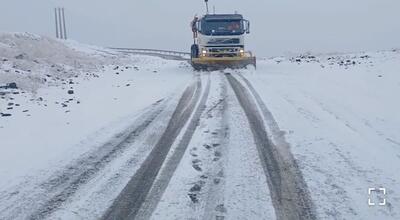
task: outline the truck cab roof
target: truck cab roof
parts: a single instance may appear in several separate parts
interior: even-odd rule
[[[244,17],[240,14],[206,14],[208,15],[204,15],[202,19],[205,19],[206,21],[210,21],[227,20],[242,20],[243,18]]]

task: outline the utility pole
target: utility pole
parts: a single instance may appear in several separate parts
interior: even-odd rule
[[[59,38],[59,34],[58,23],[57,13],[57,9],[55,8],[54,10],[55,14],[55,18],[56,32],[56,38]]]
[[[206,6],[206,11],[207,13],[205,14],[209,14],[208,0],[205,0]]]
[[[59,7],[54,9],[55,11],[55,15],[56,33],[56,37],[59,39],[67,39],[67,31],[65,19],[65,9]]]
[[[64,39],[63,30],[62,20],[61,13],[61,8],[58,8],[58,13],[59,23],[60,35],[60,39]]]
[[[65,12],[64,8],[62,8],[62,12],[63,24],[64,35],[64,39],[67,39],[67,33],[66,28],[65,15],[64,10]]]

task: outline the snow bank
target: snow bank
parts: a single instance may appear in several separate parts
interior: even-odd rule
[[[83,73],[98,70],[105,65],[120,63],[124,58],[122,54],[116,55],[96,47],[83,45],[73,41],[65,41],[36,35],[28,33],[0,33],[0,86],[3,84],[13,82],[17,83],[18,87],[29,92],[34,92],[43,85],[49,83],[59,83],[66,79],[80,75]]]

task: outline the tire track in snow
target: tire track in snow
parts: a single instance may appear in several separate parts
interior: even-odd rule
[[[238,99],[248,119],[264,170],[270,190],[274,208],[278,220],[316,219],[315,210],[306,184],[299,168],[293,156],[290,151],[281,148],[281,146],[275,146],[269,139],[259,110],[257,104],[263,103],[261,99],[254,100],[248,90],[234,77],[227,72],[226,76]],[[250,90],[255,97],[259,97],[254,88]],[[247,81],[249,87],[252,88],[251,84]]]
[[[28,219],[44,219],[59,208],[71,197],[78,191],[81,186],[89,182],[91,178],[113,160],[134,142],[137,137],[152,123],[163,110],[165,106],[165,102],[163,99],[152,105],[152,108],[138,119],[131,127],[115,136],[113,140],[105,144],[93,151],[82,157],[69,166],[60,174],[53,177],[39,186],[42,188],[42,194],[47,196],[51,195],[49,199],[43,202],[40,206]]]
[[[198,77],[198,82],[190,86],[185,90],[179,102],[177,107],[170,120],[167,128],[149,155],[116,199],[112,205],[103,216],[102,219],[109,220],[113,219],[118,220],[129,219],[130,217],[134,218],[145,200],[163,164],[170,149],[176,138],[189,119],[201,95],[201,81]]]
[[[208,76],[207,84],[203,95],[195,111],[193,116],[190,121],[178,145],[171,156],[166,162],[161,171],[159,175],[155,181],[151,190],[148,195],[146,201],[142,205],[136,216],[130,215],[127,219],[149,219],[156,208],[164,193],[183,156],[186,151],[189,144],[195,132],[200,121],[200,117],[203,113],[205,109],[210,90],[210,76]]]
[[[209,169],[207,179],[211,182],[207,182],[208,188],[206,192],[204,208],[201,219],[224,219],[226,212],[224,195],[226,186],[225,177],[225,166],[227,158],[227,150],[230,132],[230,129],[227,120],[228,120],[227,113],[228,104],[227,97],[227,85],[228,83],[222,73],[218,73],[218,82],[216,79],[220,88],[219,95],[219,101],[206,112],[211,116],[211,120],[219,120],[219,126],[220,126],[218,134],[213,135],[216,143],[218,143],[218,150],[214,152],[214,157],[216,153],[220,157],[215,157],[213,160],[217,159]]]

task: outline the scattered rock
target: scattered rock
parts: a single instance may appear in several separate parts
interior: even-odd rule
[[[9,117],[13,115],[9,113],[0,113],[2,117]]]
[[[201,191],[201,187],[202,189],[201,185],[200,185],[196,183],[195,185],[191,187],[190,192],[197,192]]]
[[[131,85],[129,83],[125,85],[128,87]]]
[[[210,148],[211,150],[211,146],[207,144],[203,144],[204,147],[209,150]]]
[[[18,89],[17,84],[15,82],[11,82],[11,83],[6,84],[6,87],[9,89]]]
[[[71,94],[69,95],[74,94],[74,90],[68,90],[68,94]]]
[[[224,213],[228,212],[227,211],[227,210],[224,206],[224,204],[220,204],[216,206],[215,211],[221,212]]]
[[[63,106],[61,107],[67,107],[68,105],[64,103],[60,104]]]
[[[189,193],[188,195],[191,200],[193,203],[197,203],[199,201],[197,197],[197,194],[193,193]]]
[[[197,171],[201,172],[202,170],[202,169],[199,164],[193,164],[192,167]]]
[[[15,55],[15,59],[24,59],[25,58],[25,54],[20,54],[16,56]]]

